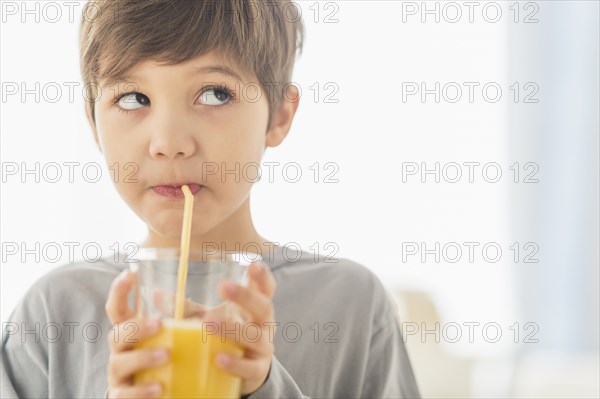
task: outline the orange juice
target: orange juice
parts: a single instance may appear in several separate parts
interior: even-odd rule
[[[141,341],[135,345],[135,349],[168,348],[171,353],[171,360],[166,365],[141,371],[134,376],[135,385],[153,382],[160,382],[164,388],[161,398],[240,398],[241,379],[220,368],[216,363],[216,357],[218,353],[224,352],[236,357],[243,357],[243,349],[234,342],[225,340],[216,333],[202,332],[202,321],[186,319],[180,320],[164,319],[161,331],[154,337]]]

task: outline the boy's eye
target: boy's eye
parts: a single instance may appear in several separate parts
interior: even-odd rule
[[[140,93],[130,93],[126,94],[119,98],[117,102],[118,106],[125,110],[135,110],[143,107],[150,104],[150,101],[148,97]]]
[[[215,88],[209,88],[201,93],[199,100],[201,104],[212,106],[216,106],[223,105],[228,102],[231,98],[231,94],[225,89]]]

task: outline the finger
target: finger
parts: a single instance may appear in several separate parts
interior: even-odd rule
[[[276,288],[276,282],[269,268],[263,263],[257,262],[253,262],[249,267],[249,274],[250,278],[249,285],[250,287],[255,286],[261,292],[268,297],[272,298],[275,292]]]
[[[250,287],[245,287],[230,281],[223,281],[220,285],[219,290],[222,297],[235,303],[251,315],[251,320],[260,324],[274,319],[272,303],[270,298]]]
[[[131,319],[116,325],[112,329],[112,334],[109,334],[109,343],[112,353],[122,352],[131,349],[142,340],[156,335],[160,332],[161,322],[159,319],[146,318],[148,319],[135,319]]]
[[[153,302],[156,307],[163,315],[170,316],[174,315],[174,302],[175,296],[163,289],[158,288],[154,290],[152,297]]]
[[[268,370],[270,366],[270,362],[266,362],[264,358],[257,359],[237,358],[225,353],[219,353],[215,359],[218,366],[225,370],[246,380],[257,379],[267,374]]]
[[[128,305],[128,295],[135,282],[135,276],[128,270],[124,270],[118,277],[114,279],[111,285],[107,300],[105,306],[106,313],[111,323],[119,323],[129,319],[133,316],[133,312]]]
[[[108,380],[110,386],[115,386],[127,383],[135,373],[141,370],[161,366],[168,362],[170,355],[167,349],[162,348],[158,349],[152,349],[136,350],[113,354],[109,358],[109,373]]]
[[[154,290],[153,297],[154,304],[161,313],[166,316],[173,316],[176,300],[176,295],[173,293],[163,289],[159,288]],[[202,317],[207,308],[205,305],[194,302],[190,299],[186,299],[184,303],[184,318],[197,317]]]
[[[270,336],[271,332],[266,326],[262,326],[255,322],[247,323],[241,323],[229,320],[218,319],[211,315],[207,315],[204,321],[203,329],[205,334],[215,336],[223,341],[234,342],[245,350],[245,356],[250,358],[269,355],[273,353],[274,347],[272,337]]]
[[[201,315],[201,319],[205,319],[209,318],[215,320],[231,320],[238,321],[247,320],[246,314],[247,312],[241,309],[231,302],[226,301],[214,307],[206,307],[206,311]],[[241,319],[237,317],[241,315]]]
[[[152,398],[156,398],[160,396],[163,390],[161,384],[157,382],[148,384],[133,386],[123,385],[111,387],[108,392],[107,398],[111,399]]]

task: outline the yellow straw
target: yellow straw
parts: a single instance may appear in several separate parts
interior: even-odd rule
[[[189,252],[191,231],[193,204],[193,195],[187,185],[184,185],[180,188],[183,190],[185,198],[181,241],[178,274],[178,283],[176,297],[175,319],[182,319],[184,314],[185,292],[188,267]]]

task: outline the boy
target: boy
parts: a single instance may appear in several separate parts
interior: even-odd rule
[[[81,64],[83,81],[90,90],[86,113],[97,144],[109,165],[119,165],[122,177],[135,164],[134,179],[116,179],[115,186],[122,198],[148,226],[148,235],[142,247],[178,247],[181,233],[183,202],[179,192],[182,184],[188,184],[195,195],[191,247],[205,249],[207,243],[217,244],[222,251],[254,246],[264,262],[251,265],[249,286],[221,285],[220,294],[240,306],[263,331],[257,342],[241,337],[246,351],[243,359],[217,357],[218,366],[242,378],[242,396],[250,398],[397,398],[420,397],[398,325],[396,307],[379,280],[363,266],[342,258],[335,263],[314,260],[313,254],[279,245],[260,236],[254,228],[250,212],[249,194],[253,182],[230,174],[250,164],[259,164],[266,148],[278,146],[286,137],[299,103],[299,91],[290,83],[296,51],[302,48],[303,27],[300,18],[290,18],[290,1],[257,1],[105,0],[93,2],[94,11],[85,10],[81,28]],[[131,320],[139,325],[136,340],[155,335],[160,327],[159,320],[136,320],[126,300],[134,284],[126,263],[107,257],[97,264],[80,262],[57,268],[35,283],[11,315],[2,345],[1,397],[72,398],[148,398],[161,396],[161,384],[133,385],[131,376],[140,369],[164,365],[170,357],[166,350],[134,350],[124,337],[129,333],[124,328]],[[217,165],[230,173],[203,173],[204,165]]]

